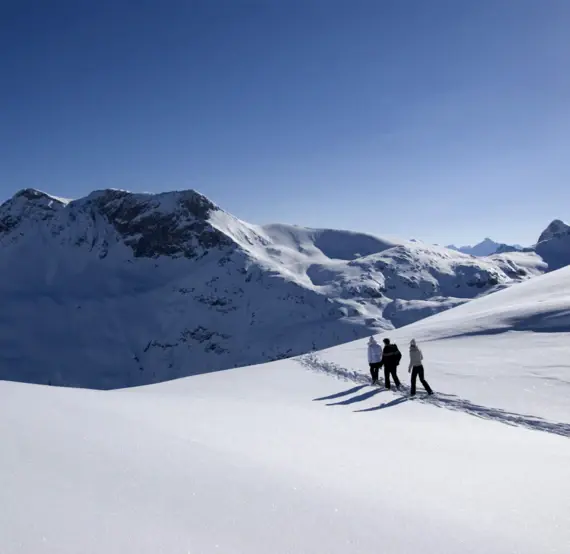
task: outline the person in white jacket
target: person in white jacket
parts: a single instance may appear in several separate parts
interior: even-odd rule
[[[368,344],[368,359],[372,381],[372,384],[376,384],[378,381],[378,376],[379,370],[381,366],[382,356],[382,348],[378,342],[377,343],[374,337],[370,337]]]
[[[423,354],[421,350],[417,345],[415,339],[412,339],[410,343],[410,356],[409,373],[411,373],[411,386],[410,395],[413,396],[416,394],[416,381],[418,376],[429,396],[434,393],[425,379],[424,375],[423,358]]]

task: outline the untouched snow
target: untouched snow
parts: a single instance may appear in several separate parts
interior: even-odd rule
[[[425,352],[426,377],[438,395],[428,400],[421,389],[416,399],[368,385],[365,340],[298,358],[203,375],[140,388],[105,392],[0,382],[0,486],[4,497],[0,510],[0,553],[5,554],[244,553],[253,554],[441,552],[447,554],[566,554],[570,548],[570,423],[568,346],[570,338],[567,315],[570,308],[569,269],[564,269],[466,304],[390,334],[405,353],[399,377],[406,378],[406,342],[413,334]]]

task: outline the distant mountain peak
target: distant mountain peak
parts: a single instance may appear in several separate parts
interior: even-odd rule
[[[86,200],[104,198],[110,200],[129,198],[142,202],[149,201],[161,202],[170,201],[177,201],[185,199],[192,199],[199,198],[214,205],[205,195],[193,189],[186,189],[157,192],[133,192],[128,190],[115,188],[97,189],[83,198]]]
[[[47,222],[52,235],[66,237],[74,236],[72,229],[78,228],[79,235],[71,239],[78,246],[88,243],[92,249],[97,249],[102,257],[106,257],[109,250],[109,245],[119,241],[131,248],[135,257],[181,256],[191,258],[201,256],[208,248],[231,245],[231,239],[210,224],[209,216],[220,208],[196,190],[187,190],[157,193],[135,193],[118,189],[97,190],[82,198],[71,201],[58,198],[32,188],[17,192],[10,200],[0,206],[0,235],[19,229],[13,240],[20,240],[36,222]],[[103,220],[107,222],[108,226],[102,225]],[[113,230],[117,238],[112,238]]]
[[[12,200],[16,200],[21,199],[26,201],[35,202],[54,202],[60,206],[64,206],[68,204],[70,200],[54,196],[34,188],[26,188],[17,192],[12,198]]]
[[[215,204],[201,194],[193,190],[178,191],[156,194],[137,194],[109,189],[91,194],[87,199],[93,201],[101,213],[124,239],[126,244],[132,248],[136,257],[156,257],[162,255],[173,255],[180,254],[186,257],[196,257],[205,249],[217,246],[229,246],[230,239],[212,227],[208,221],[210,214],[219,209]]]
[[[500,245],[488,237],[479,243],[473,246],[469,245],[463,246],[458,247],[454,245],[449,245],[448,248],[467,254],[477,256],[487,256],[495,253]]]
[[[0,205],[0,234],[9,232],[19,226],[23,221],[32,220],[47,220],[53,218],[58,211],[64,208],[69,202],[69,200],[59,198],[32,188],[27,188],[17,192],[12,198]]]
[[[570,226],[563,221],[559,219],[553,220],[541,234],[538,240],[538,243],[555,238],[559,238],[568,234],[570,234]]]
[[[549,270],[555,270],[570,264],[570,226],[560,219],[554,219],[541,234],[535,247],[536,253],[540,255],[548,265]]]
[[[499,243],[488,237],[486,237],[483,241],[473,246],[470,245],[458,247],[454,245],[448,245],[447,248],[471,255],[476,256],[489,256],[495,254],[522,250],[523,247],[519,245],[510,245],[502,243]]]

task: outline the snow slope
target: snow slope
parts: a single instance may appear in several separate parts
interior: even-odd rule
[[[473,301],[388,334],[405,349],[411,337],[420,343],[436,390],[438,381],[444,382],[446,392],[468,398],[477,404],[486,404],[519,414],[529,414],[570,424],[570,266]],[[355,368],[355,350],[360,352],[365,347],[359,343],[353,343],[321,353],[322,360],[331,360],[348,368]],[[449,404],[454,407],[455,401],[450,399]]]
[[[235,218],[193,190],[156,194],[135,194],[118,190],[102,190],[72,202],[27,188],[0,207],[0,379],[96,388],[112,388],[150,383],[206,371],[251,364],[288,357],[366,336],[370,332],[403,325],[544,272],[546,265],[536,253],[508,254],[480,259],[422,243],[390,240],[345,231],[309,229],[283,225],[255,226]],[[34,348],[28,346],[33,336]]]
[[[570,547],[570,477],[569,330],[564,316],[570,305],[567,283],[570,269],[564,269],[472,302],[390,334],[403,347],[413,333],[424,349],[427,377],[438,394],[432,399],[407,397],[367,385],[365,340],[293,359],[202,375],[140,388],[115,391],[97,391],[0,382],[0,486],[4,497],[0,509],[0,553],[5,554],[71,554],[242,553],[255,554],[440,552],[448,554],[567,553]]]

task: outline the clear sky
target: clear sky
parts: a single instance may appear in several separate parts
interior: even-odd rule
[[[570,219],[570,2],[566,0],[163,0],[4,0],[0,5],[0,199],[4,200],[24,186],[72,198],[106,187],[143,191],[195,188],[238,217],[257,223],[277,222],[350,229],[444,243],[473,243],[488,235],[504,242],[532,243],[552,218]]]

